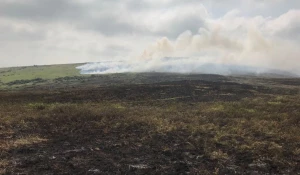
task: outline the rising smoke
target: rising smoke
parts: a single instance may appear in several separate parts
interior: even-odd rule
[[[236,11],[232,12],[217,20],[207,19],[203,27],[202,26],[196,34],[188,30],[179,35],[176,39],[170,39],[163,37],[156,42],[145,49],[141,55],[134,58],[128,58],[118,62],[109,62],[91,63],[78,67],[85,74],[95,74],[133,72],[147,72],[151,71],[164,72],[195,73],[206,73],[231,74],[233,70],[235,71],[259,73],[267,72],[275,69],[289,71],[299,75],[300,61],[299,63],[300,47],[300,36],[296,32],[293,36],[293,26],[294,22],[290,16],[298,16],[300,20],[300,10],[292,10],[276,18],[264,18],[260,16],[252,18],[240,17]]]

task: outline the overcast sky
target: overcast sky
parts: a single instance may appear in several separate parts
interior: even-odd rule
[[[209,61],[235,63],[243,63],[251,65],[270,65],[275,68],[281,67],[287,70],[297,71],[300,67],[300,48],[300,1],[296,0],[184,0],[0,0],[0,67],[41,64],[87,62],[107,60],[144,59],[168,56],[197,57]]]

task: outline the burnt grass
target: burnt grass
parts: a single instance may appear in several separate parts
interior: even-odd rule
[[[299,79],[265,79],[266,84],[258,83],[251,79],[251,83],[234,82],[231,77],[213,76],[206,78],[193,78],[168,81],[163,78],[151,75],[152,80],[141,80],[137,83],[120,83],[110,84],[108,80],[104,81],[102,76],[94,76],[86,78],[74,78],[60,79],[58,84],[53,87],[49,84],[22,88],[15,90],[0,90],[0,174],[300,174],[300,108]]]

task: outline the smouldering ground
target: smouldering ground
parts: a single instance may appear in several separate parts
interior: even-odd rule
[[[290,80],[293,84],[285,86],[281,80],[276,86],[271,87],[229,82],[225,77],[223,81],[190,80],[147,84],[99,85],[77,85],[72,88],[46,90],[39,88],[14,91],[5,90],[0,92],[0,174],[150,174],[300,174],[300,113],[299,79]],[[100,76],[95,78],[104,78]]]

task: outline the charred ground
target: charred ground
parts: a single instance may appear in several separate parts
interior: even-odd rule
[[[295,78],[285,79],[250,77],[236,77],[213,75],[192,75],[153,73],[130,74],[123,74],[60,77],[55,79],[31,83],[27,81],[22,84],[5,84],[0,93],[0,174],[136,174],[270,174],[300,174],[300,159],[300,122],[300,79]]]

